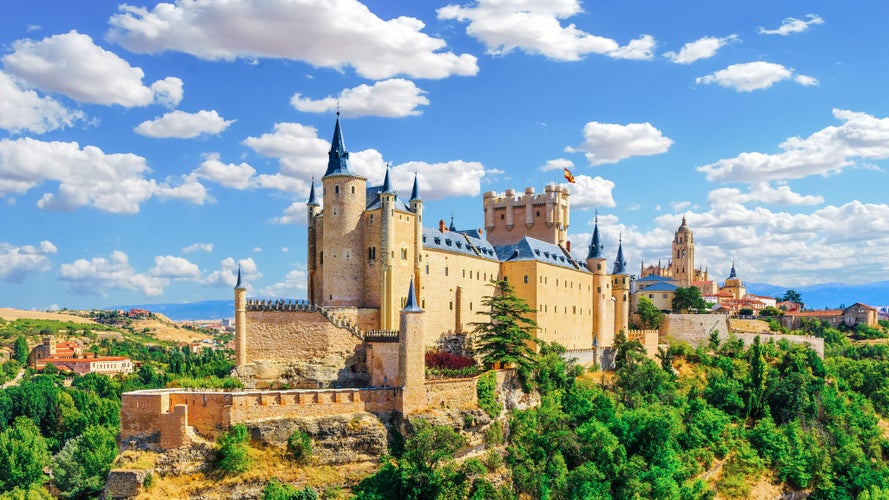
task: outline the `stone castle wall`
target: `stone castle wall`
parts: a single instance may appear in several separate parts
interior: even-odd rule
[[[362,341],[347,330],[334,325],[319,312],[279,311],[259,311],[249,310],[247,314],[247,361],[252,362],[260,360],[285,362],[308,361],[334,354],[347,358],[352,356],[357,350],[362,349]]]

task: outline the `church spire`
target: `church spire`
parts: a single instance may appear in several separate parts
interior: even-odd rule
[[[415,172],[415,177],[412,189],[411,197],[409,201],[413,202],[414,201],[421,201],[419,193],[418,175]]]
[[[612,274],[615,275],[623,275],[627,274],[626,267],[627,263],[624,258],[622,247],[622,237],[621,235],[616,261],[614,262],[614,266]]]
[[[732,262],[732,266],[730,272],[729,278],[727,279],[733,279],[737,277],[734,262]]]
[[[307,202],[307,206],[318,206],[319,204],[316,198],[315,185],[314,176],[312,179],[310,190],[309,198]]]
[[[349,160],[349,154],[345,147],[339,117],[339,113],[337,113],[336,125],[331,143],[331,148],[328,154],[329,157],[327,169],[325,173],[325,177],[332,175],[355,175]]]
[[[603,254],[604,246],[600,241],[599,231],[598,224],[598,217],[596,214],[595,221],[594,232],[592,238],[589,248],[587,259],[598,259],[603,258]]]

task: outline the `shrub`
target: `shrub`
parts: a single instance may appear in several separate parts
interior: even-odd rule
[[[477,392],[478,404],[491,418],[495,418],[502,412],[502,406],[497,396],[496,389],[496,374],[492,370],[479,377],[477,384]]]
[[[306,433],[300,430],[295,430],[290,435],[287,442],[287,449],[288,451],[296,462],[302,464],[307,464],[311,458],[312,452],[312,445],[310,436]]]
[[[498,421],[493,421],[490,425],[486,430],[484,434],[486,444],[490,446],[496,446],[504,444],[504,434],[502,424]]]
[[[249,438],[246,426],[242,424],[235,424],[229,431],[220,436],[218,443],[218,455],[216,465],[217,468],[228,473],[240,473],[246,471],[250,465],[250,460],[248,456],[248,442]]]
[[[273,477],[263,490],[263,500],[315,500],[319,497],[314,490],[308,486],[301,490],[291,485],[281,482]]]
[[[430,368],[437,369],[458,370],[476,365],[475,361],[470,358],[458,355],[445,351],[430,351],[425,353],[425,365]]]

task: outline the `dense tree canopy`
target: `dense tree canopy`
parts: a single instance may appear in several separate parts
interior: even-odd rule
[[[671,305],[673,313],[702,312],[708,310],[710,306],[703,298],[699,289],[693,286],[685,288],[680,287],[675,290]]]
[[[532,368],[536,353],[534,348],[537,327],[536,322],[525,315],[535,311],[527,303],[516,295],[512,286],[505,280],[491,281],[494,288],[493,294],[482,299],[485,310],[479,311],[479,315],[488,316],[488,321],[470,323],[476,336],[476,349],[485,364],[491,365],[498,363],[516,366],[520,371],[529,372]]]

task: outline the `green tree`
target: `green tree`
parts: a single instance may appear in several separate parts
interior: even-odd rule
[[[46,441],[41,435],[38,428],[30,418],[24,417],[18,417],[12,426],[0,433],[0,491],[7,491],[17,487],[28,489],[31,485],[42,483],[45,479],[42,469],[51,462]]]
[[[658,310],[651,300],[646,297],[640,297],[637,306],[637,313],[639,316],[640,322],[643,329],[658,329],[662,321],[664,316],[662,312]]]
[[[312,454],[312,444],[311,437],[306,433],[300,430],[295,430],[290,435],[287,442],[287,448],[293,458],[297,463],[305,465],[310,461]]]
[[[476,335],[476,351],[482,355],[483,362],[489,365],[497,363],[515,365],[521,373],[530,373],[535,361],[536,353],[534,348],[537,323],[524,315],[535,311],[525,301],[516,295],[512,286],[506,280],[495,280],[490,283],[495,289],[493,295],[482,298],[482,304],[488,310],[477,313],[488,317],[488,321],[469,323]]]
[[[766,317],[777,317],[784,316],[786,312],[771,306],[769,306],[764,308],[759,311],[759,316]]]
[[[216,465],[220,470],[231,473],[240,473],[246,471],[249,467],[251,462],[248,456],[248,444],[249,438],[246,426],[242,424],[234,424],[228,432],[224,433],[218,440],[218,457]]]
[[[793,289],[788,289],[782,296],[778,298],[780,301],[791,302],[799,304],[802,306],[804,305],[801,294],[797,291]]]
[[[710,306],[703,298],[699,289],[695,287],[686,287],[688,288],[679,287],[674,292],[674,296],[671,303],[672,309],[674,313],[687,312],[692,310],[701,311],[708,310]]]
[[[263,500],[316,500],[318,496],[314,489],[307,486],[301,490],[291,485],[281,482],[273,477],[263,490]]]
[[[90,426],[79,436],[66,442],[63,448],[53,459],[54,482],[61,492],[63,498],[90,498],[98,496],[104,487],[105,481],[113,461],[117,455],[116,433],[103,426]]]
[[[13,352],[14,359],[16,359],[20,364],[24,365],[27,363],[29,352],[29,346],[27,340],[24,335],[19,334],[14,343]]]

